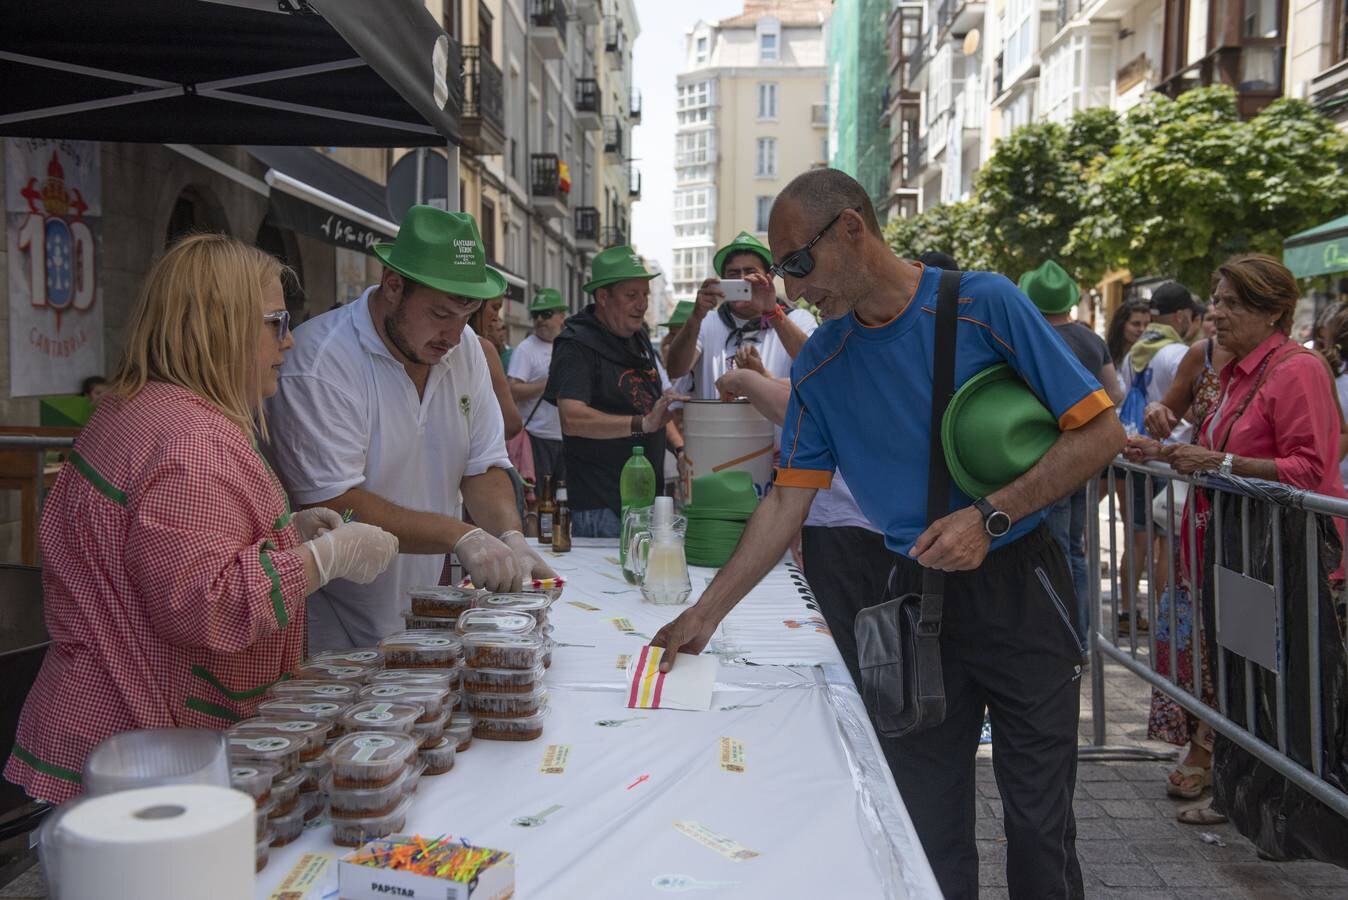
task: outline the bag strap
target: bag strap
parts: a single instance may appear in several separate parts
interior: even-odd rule
[[[936,314],[929,458],[929,476],[927,504],[928,526],[948,514],[950,497],[950,477],[941,437],[943,419],[954,390],[957,321],[959,290],[962,272],[943,269],[939,283]],[[939,635],[941,626],[945,572],[924,567],[919,632],[924,635]]]

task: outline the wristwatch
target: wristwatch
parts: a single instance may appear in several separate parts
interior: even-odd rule
[[[1232,469],[1234,458],[1234,453],[1226,453],[1219,467],[1219,473],[1224,477],[1228,477],[1232,476]]]
[[[1011,528],[1012,523],[1008,514],[993,507],[986,498],[981,498],[974,501],[974,505],[983,517],[985,530],[992,538],[998,538],[1008,533]]]
[[[643,426],[643,417],[640,415],[632,415],[630,425],[632,438],[640,438],[644,437],[646,433]]]

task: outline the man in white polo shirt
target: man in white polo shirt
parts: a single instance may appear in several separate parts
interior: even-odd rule
[[[358,300],[310,320],[294,332],[295,346],[281,371],[279,392],[267,404],[271,459],[296,505],[351,510],[357,520],[377,525],[399,537],[401,553],[393,565],[368,586],[337,580],[309,597],[309,650],[367,646],[400,629],[409,588],[438,583],[446,553],[454,552],[475,584],[498,592],[517,589],[523,579],[555,577],[520,533],[500,413],[481,346],[465,323],[484,301],[505,293],[504,279],[487,265],[475,221],[468,215],[417,205],[408,211],[395,242],[372,248],[385,265],[380,283],[367,289]],[[461,497],[479,527],[462,521]]]
[[[541,289],[528,309],[533,325],[533,332],[512,351],[508,373],[510,388],[529,436],[535,467],[537,491],[541,491],[544,477],[565,478],[565,465],[561,427],[556,406],[543,400],[542,395],[548,380],[554,341],[561,331],[566,317],[567,305],[558,291],[551,288]]]

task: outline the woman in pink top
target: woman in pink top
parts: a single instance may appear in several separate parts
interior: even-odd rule
[[[104,400],[82,432],[44,507],[40,530],[45,621],[53,642],[23,709],[4,776],[36,799],[59,803],[82,791],[82,767],[90,751],[113,733],[140,728],[225,728],[251,713],[267,687],[290,671],[304,651],[306,597],[333,577],[369,582],[394,559],[397,538],[369,525],[343,524],[336,512],[314,508],[291,514],[285,492],[257,450],[257,438],[266,434],[260,402],[277,389],[277,371],[292,343],[277,259],[224,235],[197,234],[178,241],[154,267],[130,320],[124,361]]]

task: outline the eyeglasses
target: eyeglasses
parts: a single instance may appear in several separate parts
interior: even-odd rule
[[[556,310],[547,310],[533,313],[534,321],[546,321],[551,319],[558,311]]]
[[[288,310],[281,310],[264,314],[262,318],[265,323],[269,324],[273,324],[277,326],[277,340],[283,342],[290,336],[290,314]]]
[[[837,221],[846,210],[842,210],[836,215],[803,247],[789,253],[779,262],[770,267],[767,274],[771,277],[780,276],[787,276],[797,278],[804,278],[812,272],[815,264],[814,258],[810,252],[812,248]]]

